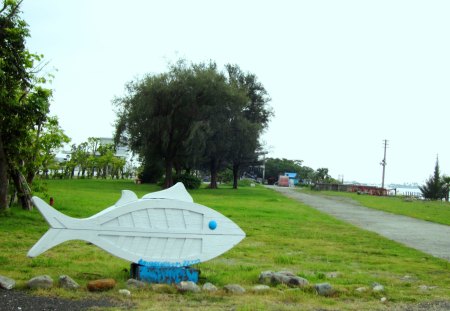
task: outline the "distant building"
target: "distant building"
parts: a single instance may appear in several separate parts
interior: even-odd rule
[[[297,177],[297,173],[293,172],[285,172],[284,176],[287,176],[289,179],[291,184],[296,185],[299,183],[299,179]]]
[[[283,187],[289,187],[289,178],[288,176],[284,176],[280,175],[278,181],[278,186]]]
[[[126,159],[126,161],[129,157],[129,150],[127,146],[123,146],[119,145],[115,147],[117,148],[116,149],[115,156],[121,158]],[[102,137],[97,139],[99,139],[100,146],[101,145],[115,144],[113,138],[108,138]]]
[[[68,145],[65,147],[58,151],[55,157],[55,160],[60,163],[62,162],[69,161],[71,158],[72,151],[71,150],[67,150],[65,149],[70,147]],[[120,146],[116,146],[115,156],[119,158],[122,158],[128,161],[130,157],[130,153],[128,147],[119,145]],[[98,138],[100,146],[101,145],[106,145],[113,144],[114,146],[114,142],[113,138],[109,138],[102,137]],[[97,152],[96,153],[96,157],[97,156],[101,155]]]

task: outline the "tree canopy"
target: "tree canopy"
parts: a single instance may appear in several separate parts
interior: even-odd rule
[[[117,106],[116,141],[126,143],[141,157],[146,166],[151,167],[150,162],[157,163],[153,167],[157,168],[159,163],[163,163],[165,170],[165,187],[171,186],[173,182],[172,170],[179,174],[182,170],[189,171],[193,169],[208,168],[211,174],[211,188],[217,187],[217,173],[223,166],[233,166],[237,174],[242,165],[256,159],[255,153],[260,135],[268,123],[272,113],[267,104],[270,100],[264,88],[252,74],[242,72],[237,65],[228,65],[225,72],[220,72],[214,62],[187,65],[186,61],[181,60],[170,66],[168,72],[148,75],[141,79],[128,83],[125,96],[115,99],[113,103]]]
[[[20,16],[20,7],[21,1],[9,0],[3,0],[3,6],[0,10],[0,210],[6,210],[9,206],[8,197],[9,179],[12,179],[22,205],[26,209],[31,209],[31,198],[28,185],[32,182],[37,169],[44,161],[45,148],[49,148],[58,144],[55,140],[56,133],[62,133],[58,126],[56,118],[48,119],[50,101],[52,94],[51,90],[44,87],[45,79],[37,75],[41,67],[42,55],[30,53],[26,47],[26,39],[29,35],[28,25]],[[49,135],[52,129],[54,134],[52,140]],[[67,140],[62,135],[56,139]]]

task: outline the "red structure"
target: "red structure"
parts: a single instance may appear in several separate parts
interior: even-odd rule
[[[383,188],[373,186],[357,185],[349,185],[349,187],[347,191],[351,192],[355,192],[372,195],[381,196],[387,196],[388,194],[388,190]]]
[[[360,185],[354,185],[334,184],[315,184],[313,188],[314,190],[323,191],[334,191],[355,192],[365,194],[381,196],[385,196],[389,195],[389,190],[387,189],[382,188],[374,186]]]
[[[289,176],[279,176],[278,182],[278,186],[285,187],[289,187]]]

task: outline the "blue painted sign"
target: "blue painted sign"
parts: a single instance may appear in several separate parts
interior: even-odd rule
[[[177,284],[183,281],[191,281],[197,283],[199,279],[200,271],[196,269],[189,267],[175,267],[153,266],[146,266],[135,264],[131,264],[131,277],[139,280],[151,283]]]

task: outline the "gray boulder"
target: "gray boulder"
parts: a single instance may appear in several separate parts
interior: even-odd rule
[[[200,290],[199,286],[195,283],[191,281],[183,281],[177,284],[176,285],[176,286],[179,292],[200,292]]]
[[[245,289],[241,286],[237,284],[229,284],[224,286],[224,290],[228,293],[237,294],[241,294],[245,293]]]
[[[332,272],[329,272],[325,274],[326,278],[337,278],[341,276],[341,273],[336,271]]]
[[[144,282],[135,279],[129,278],[126,283],[128,288],[135,288],[140,289],[148,287],[148,284]]]
[[[0,275],[0,288],[7,289],[5,290],[10,290],[14,288],[16,284],[15,280],[7,277],[3,276]]]
[[[384,290],[384,286],[378,283],[374,282],[372,285],[372,290],[375,292],[383,292]]]
[[[283,284],[287,285],[291,287],[303,287],[309,284],[306,279],[296,276],[292,272],[288,271],[283,271],[275,272],[269,271],[265,271],[260,274],[259,278],[259,282],[266,285],[270,284],[275,285],[279,284]]]
[[[66,275],[61,275],[59,278],[59,286],[66,289],[75,290],[79,288],[80,286],[79,284],[70,277]]]
[[[252,287],[252,291],[256,293],[263,292],[270,290],[270,287],[267,285],[256,285]]]
[[[333,288],[332,287],[329,283],[319,283],[321,284],[316,284],[315,287],[317,294],[321,296],[331,296],[334,292]]]
[[[51,288],[53,285],[53,280],[50,276],[46,275],[41,275],[43,276],[38,276],[31,279],[27,282],[27,286],[31,289],[44,289]]]
[[[212,292],[214,292],[218,290],[216,286],[211,283],[208,282],[204,284],[202,288],[203,291]]]
[[[121,289],[118,291],[120,295],[124,296],[129,297],[131,296],[131,292],[129,290],[125,289]]]
[[[366,292],[367,291],[367,287],[359,287],[354,290],[361,293],[363,292]]]

